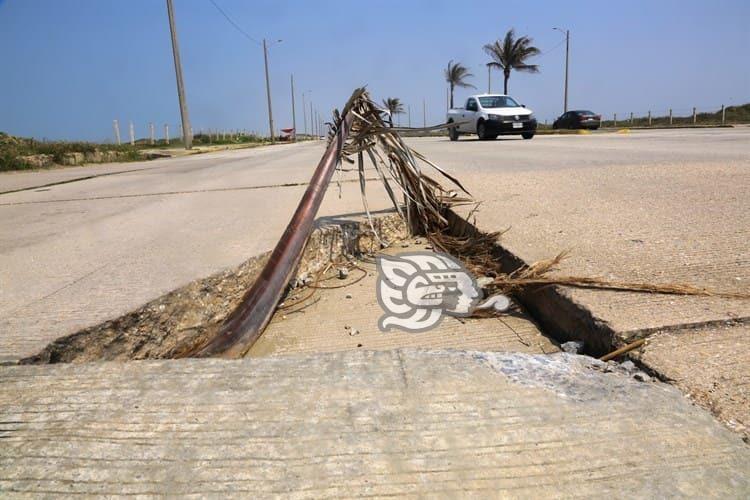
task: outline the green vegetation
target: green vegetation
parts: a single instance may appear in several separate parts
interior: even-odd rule
[[[36,155],[47,155],[47,162],[59,164],[66,164],[66,155],[73,153],[79,153],[91,157],[98,153],[115,152],[119,161],[129,161],[141,159],[136,147],[88,143],[90,142],[39,141],[32,138],[19,138],[0,132],[0,171],[27,169],[39,167],[32,160],[23,158]]]
[[[393,120],[396,115],[404,113],[404,108],[399,98],[394,98],[390,97],[383,100],[383,106],[389,111],[390,115],[388,118],[388,121],[391,127],[393,127]]]
[[[524,72],[535,73],[539,72],[538,65],[530,64],[526,63],[528,58],[541,54],[541,51],[536,47],[532,45],[533,41],[530,37],[524,36],[516,38],[514,29],[510,29],[506,34],[502,42],[498,40],[483,47],[484,50],[492,59],[488,66],[497,68],[503,70],[504,80],[504,94],[508,94],[508,83],[512,70]]]
[[[738,106],[728,106],[725,110],[725,125],[737,124],[750,123],[750,103],[746,103]],[[695,125],[701,126],[710,125],[722,125],[722,113],[720,109],[714,112],[696,112]],[[634,116],[631,123],[630,115],[625,116],[618,116],[616,127],[649,127],[649,122],[648,116]],[[690,126],[694,124],[692,114],[685,116],[681,116],[673,115],[671,126],[679,127]],[[670,127],[670,122],[668,114],[661,116],[652,116],[650,126],[655,127]],[[603,120],[602,127],[615,127],[614,120]]]
[[[55,165],[67,165],[89,163],[135,161],[151,158],[146,150],[155,150],[171,148],[181,148],[183,144],[181,140],[171,140],[168,145],[163,139],[157,141],[152,145],[148,139],[138,139],[133,146],[129,144],[118,145],[83,142],[51,141],[41,141],[31,138],[15,137],[0,131],[0,171],[19,170],[49,167]],[[224,145],[261,145],[269,142],[266,138],[254,135],[240,134],[212,134],[197,134],[193,141],[193,146]]]
[[[450,87],[450,108],[454,108],[454,91],[455,87],[472,88],[476,88],[475,86],[466,82],[467,78],[475,76],[469,72],[467,68],[460,63],[455,63],[455,65],[451,59],[448,64],[447,68],[444,72],[444,76]]]

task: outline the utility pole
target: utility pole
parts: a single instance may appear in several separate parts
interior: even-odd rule
[[[169,130],[169,128],[167,124],[164,125],[164,130],[165,144],[168,145],[169,145],[170,141]]]
[[[303,92],[302,95],[302,100],[303,120],[303,124],[304,134],[307,135],[307,115],[305,101],[305,92]]]
[[[270,89],[270,84],[268,66],[268,54],[266,40],[264,37],[263,41],[263,45],[265,68],[265,75],[267,95],[268,111],[269,119],[270,139],[272,144],[274,141],[274,128],[273,121],[271,100]]]
[[[564,112],[568,112],[568,92],[569,70],[569,30],[566,30],[566,57],[565,76],[565,80],[564,103]]]
[[[185,149],[191,149],[192,143],[192,137],[189,117],[185,93],[183,77],[178,44],[177,34],[175,24],[173,2],[172,0],[167,0],[167,6],[170,29],[173,52],[173,56],[175,68],[178,94],[183,134],[183,138]]]
[[[119,123],[117,119],[116,119],[114,120],[113,121],[113,126],[117,145],[121,145],[121,140],[120,136]]]
[[[294,88],[294,79],[292,73],[291,78],[291,95],[293,126],[293,139],[296,143],[296,136],[297,132],[296,127],[295,101]]]
[[[153,145],[155,144],[155,132],[154,125],[151,121],[151,123],[149,123],[150,135],[150,144]]]
[[[423,128],[426,128],[426,102],[424,98],[423,101]]]
[[[313,104],[311,100],[310,105],[310,134],[313,135],[314,135],[314,127],[313,123],[314,117],[313,108]]]
[[[407,105],[408,115],[408,128],[411,128],[411,112],[410,105]]]
[[[564,98],[564,112],[568,112],[568,92],[569,70],[569,37],[570,31],[568,30],[563,31],[562,29],[558,28],[552,28],[565,34],[566,38],[566,48],[565,71],[565,75]]]
[[[492,63],[486,63],[487,68],[488,72],[488,94],[491,94],[491,73]]]

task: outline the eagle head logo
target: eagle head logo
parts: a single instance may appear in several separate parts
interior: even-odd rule
[[[462,317],[471,315],[482,298],[482,291],[472,276],[462,265],[447,254],[432,252],[411,252],[393,256],[378,255],[377,262],[378,275],[377,286],[377,298],[385,313],[379,320],[379,326],[382,331],[388,331],[392,326],[414,332],[424,331],[435,326],[441,321],[443,314]],[[502,304],[507,309],[511,302],[504,297],[507,302]],[[492,306],[500,310],[495,301]]]

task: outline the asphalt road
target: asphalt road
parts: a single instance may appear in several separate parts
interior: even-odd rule
[[[323,150],[322,142],[215,153],[149,162],[0,175],[0,192],[29,188],[0,196],[0,360],[10,360],[36,352],[53,339],[126,312],[178,286],[236,264],[273,247],[291,215]],[[617,166],[670,166],[747,164],[750,157],[750,128],[634,132],[630,134],[597,134],[577,136],[540,136],[528,141],[513,138],[481,143],[466,137],[454,144],[443,138],[413,139],[412,144],[434,161],[462,176],[477,199],[496,199],[508,178],[495,176],[516,172],[547,171],[585,168],[608,169]],[[358,186],[344,183],[340,194],[335,184],[328,192],[320,215],[352,214],[362,212]],[[386,198],[376,185],[370,195],[371,209],[387,208]],[[92,174],[101,176],[76,181]]]

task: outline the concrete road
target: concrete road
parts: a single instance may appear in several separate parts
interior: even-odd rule
[[[374,497],[645,498],[747,498],[750,493],[750,448],[706,413],[690,404],[677,390],[662,383],[640,382],[612,367],[582,356],[400,350],[381,352],[357,350],[339,353],[237,360],[202,359],[7,367],[0,370],[0,418],[3,422],[0,452],[0,489],[5,497],[134,496],[334,498],[370,496]]]
[[[641,132],[628,135],[600,135],[544,138],[538,141],[468,142],[452,146],[441,142],[418,144],[421,150],[457,172],[482,205],[476,215],[478,225],[485,230],[511,229],[501,237],[502,246],[528,263],[554,256],[562,250],[571,249],[570,257],[561,265],[561,274],[587,277],[600,276],[610,280],[649,283],[685,283],[720,291],[750,293],[750,127],[725,130],[690,130]],[[673,383],[750,441],[750,300],[564,289],[560,293],[573,312],[563,330],[568,336],[594,342],[612,338],[620,344],[646,337],[647,345],[634,354],[653,370]],[[553,306],[553,314],[563,315]],[[467,153],[456,152],[466,146]]]
[[[36,352],[55,338],[124,313],[183,284],[240,263],[250,257],[272,249],[289,220],[322,153],[321,143],[277,146],[192,156],[177,159],[115,165],[114,173],[72,182],[76,177],[111,173],[106,167],[78,168],[0,176],[0,192],[21,186],[38,186],[60,182],[64,184],[0,195],[0,360],[10,360]],[[363,210],[358,186],[343,184],[341,199],[335,183],[328,193],[320,215],[339,215]],[[372,185],[372,198],[384,197],[379,186]]]
[[[111,166],[0,175],[0,192],[73,180],[64,184],[0,195],[0,359],[10,360],[36,352],[55,338],[121,314],[180,285],[238,263],[273,246],[283,230],[323,150],[322,143],[268,147],[120,165],[115,174],[74,181],[77,176],[111,172]],[[586,212],[586,207],[574,205],[596,195],[596,202],[606,202],[606,191],[597,191],[598,183],[613,182],[633,195],[625,201],[650,205],[639,193],[658,197],[660,188],[652,182],[657,171],[665,193],[676,175],[689,171],[691,183],[703,183],[709,195],[717,172],[739,208],[707,239],[721,239],[721,227],[741,239],[747,218],[746,174],[750,152],[750,128],[639,132],[577,136],[539,136],[530,141],[507,139],[481,143],[466,137],[456,144],[441,138],[411,140],[414,146],[429,157],[460,175],[477,199],[486,201],[479,221],[487,228],[515,227],[509,238],[538,230],[533,221],[551,224],[538,240],[518,240],[533,248],[528,257],[546,256],[577,241],[557,235],[568,222],[559,216]],[[341,199],[335,186],[330,188],[320,215],[362,212],[357,185],[343,184]],[[608,221],[616,226],[617,212],[602,212],[594,224],[581,219],[579,230],[586,229],[591,247],[596,247],[597,224]],[[532,202],[539,203],[564,183],[562,206],[541,207],[527,202],[526,194],[535,193]],[[370,199],[372,209],[388,207],[380,187],[373,187]],[[678,221],[686,208],[678,204],[667,207]],[[599,273],[610,268],[594,260],[586,270]],[[698,222],[708,225],[714,212],[710,212]],[[579,263],[593,258],[579,254]]]

